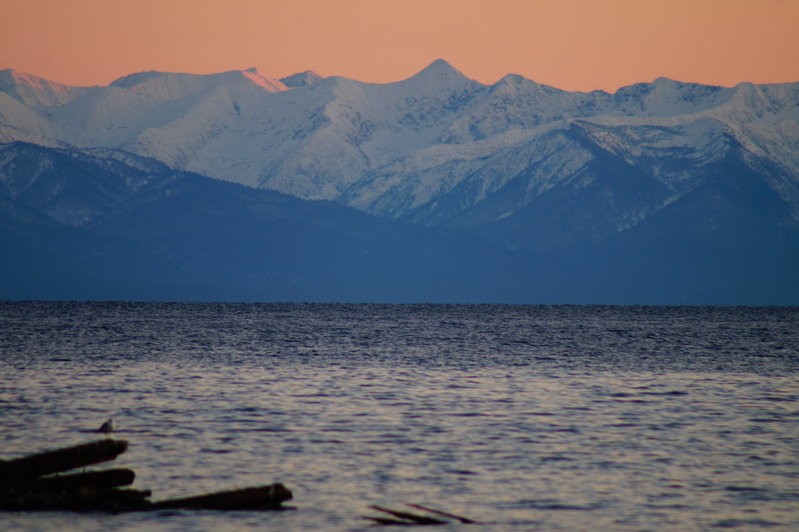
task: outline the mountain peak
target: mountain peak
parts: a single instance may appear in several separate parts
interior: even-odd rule
[[[33,86],[41,86],[50,83],[48,80],[11,68],[8,69],[0,70],[0,90],[18,85]]]
[[[16,86],[17,82],[17,72],[13,69],[4,69],[0,71],[0,92],[8,92]]]
[[[425,68],[410,78],[399,83],[407,85],[420,93],[434,93],[443,91],[448,92],[457,92],[474,88],[481,84],[466,77],[458,70],[443,59],[437,59],[430,64]]]
[[[296,88],[308,86],[312,85],[323,79],[320,75],[311,70],[306,70],[303,72],[297,73],[281,78],[280,81],[288,87]]]
[[[415,75],[414,78],[421,76],[450,77],[457,77],[466,79],[462,73],[445,60],[440,58],[435,60]]]
[[[497,84],[504,83],[502,84],[524,83],[530,80],[518,74],[513,73],[509,73],[504,76],[499,80],[498,80]]]
[[[82,89],[50,81],[46,79],[12,69],[0,70],[0,92],[5,92],[19,101],[27,105],[57,106],[70,101],[79,94]]]
[[[127,75],[112,82],[111,86],[148,94],[157,99],[174,99],[187,96],[187,95],[212,89],[226,83],[239,83],[245,80],[268,92],[279,92],[287,89],[280,81],[263,74],[253,67],[245,70],[234,70],[211,74],[199,74],[164,72],[154,70]]]
[[[12,68],[8,68],[6,69],[0,69],[0,80],[4,81],[8,79],[12,79],[16,77],[17,71]]]
[[[111,82],[111,86],[123,88],[129,88],[139,84],[150,79],[156,78],[162,75],[162,72],[153,70],[130,74],[122,77],[121,77]]]
[[[657,85],[662,85],[660,86],[667,85],[677,84],[681,83],[672,79],[665,77],[661,76],[653,80],[652,84]]]

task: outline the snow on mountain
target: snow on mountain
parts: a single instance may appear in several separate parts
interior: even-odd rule
[[[308,199],[335,200],[375,214],[433,224],[464,222],[469,213],[484,222],[512,217],[547,192],[586,179],[599,179],[588,170],[610,157],[615,165],[626,165],[667,188],[669,198],[645,208],[648,213],[698,186],[702,168],[715,164],[732,151],[742,149],[753,166],[766,161],[775,168],[770,183],[789,199],[799,179],[799,84],[763,85],[743,84],[727,88],[680,82],[663,78],[624,87],[612,94],[601,91],[584,93],[563,91],[511,74],[489,86],[473,81],[443,60],[435,61],[412,77],[392,84],[370,84],[339,77],[322,78],[309,71],[277,80],[252,69],[203,75],[146,72],[126,76],[105,87],[73,88],[11,71],[0,71],[0,137],[2,141],[22,140],[50,146],[69,144],[84,148],[113,148],[156,159],[170,166],[253,187],[276,190]]]
[[[0,92],[0,142],[12,142],[17,140],[36,143],[41,145],[54,146],[62,143],[52,136],[54,133],[52,124],[46,115],[40,114],[36,108],[26,105],[8,93]]]
[[[344,78],[332,77],[279,94],[240,120],[235,126],[198,152],[189,169],[254,186],[273,189],[311,199],[336,199],[371,169],[428,146],[441,135],[451,115],[459,113],[462,101],[467,101],[481,85],[468,79],[444,62],[436,62],[408,80],[385,85],[367,84]]]
[[[193,267],[197,286],[224,287],[230,278],[257,279],[288,297],[334,297],[326,288],[341,285],[341,294],[370,298],[378,286],[388,298],[427,297],[430,287],[449,283],[453,295],[467,285],[495,300],[512,301],[520,286],[530,289],[520,300],[541,302],[541,293],[552,293],[552,301],[613,302],[795,304],[799,288],[795,271],[799,260],[799,83],[715,87],[660,78],[615,91],[567,92],[511,74],[488,86],[472,80],[439,59],[410,78],[389,84],[370,84],[340,77],[321,78],[308,72],[277,80],[252,69],[204,75],[146,72],[126,76],[105,87],[70,87],[11,71],[0,71],[0,143],[27,142],[0,146],[0,226],[15,262],[5,271],[21,273],[71,260],[77,273],[89,262],[97,265],[85,284],[92,287],[110,256],[131,282],[139,280],[138,256],[146,257],[147,279],[160,283],[165,255],[177,283]],[[310,263],[319,289],[300,294],[292,288]],[[286,261],[273,250],[299,243],[306,247]],[[417,269],[417,279],[396,291],[393,282],[406,277],[408,264]],[[252,294],[252,284],[243,280],[239,290],[224,297]],[[367,214],[327,202],[307,202],[271,191],[314,200],[333,200]],[[509,288],[500,298],[494,290],[497,277]],[[31,287],[53,278],[49,268]],[[486,258],[485,268],[462,270]],[[235,257],[220,268],[219,257]]]
[[[99,149],[90,154],[71,149],[56,149],[21,143],[0,144],[0,196],[31,208],[66,226],[79,227],[98,215],[111,211],[121,201],[137,190],[170,172],[169,168],[152,160],[144,160],[128,154],[114,153],[106,149]]]
[[[323,79],[320,75],[310,70],[307,70],[303,72],[294,74],[286,77],[280,78],[281,82],[288,87],[296,88],[299,87],[304,87],[312,85]]]
[[[287,90],[288,86],[284,84],[281,80],[275,79],[260,72],[257,68],[254,67],[243,71],[243,75],[252,81],[252,82],[270,92],[277,92]]]
[[[52,107],[65,104],[73,100],[88,89],[81,87],[74,87],[46,80],[26,73],[18,72],[12,69],[0,70],[0,92],[6,93],[27,106],[41,106]]]
[[[247,70],[237,70],[208,75],[185,74],[179,73],[165,73],[153,71],[126,76],[112,82],[110,86],[125,88],[134,93],[145,95],[150,99],[162,101],[184,99],[200,93],[206,93],[220,86],[229,85],[240,85],[248,82],[268,92],[276,92],[287,90],[286,86],[280,81],[262,74],[255,67]]]

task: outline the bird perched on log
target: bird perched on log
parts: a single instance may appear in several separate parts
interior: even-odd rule
[[[114,432],[115,428],[114,423],[112,418],[108,418],[95,432],[107,434]]]

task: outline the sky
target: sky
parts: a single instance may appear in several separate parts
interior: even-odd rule
[[[742,82],[767,83],[799,81],[799,0],[0,0],[0,68],[10,68],[72,85],[104,85],[129,73],[154,70],[202,74],[255,67],[268,76],[279,77],[310,69],[324,76],[337,75],[368,82],[383,83],[408,78],[437,58],[443,58],[472,79],[491,84],[510,72],[566,90],[609,90],[663,76],[677,80],[729,86]]]

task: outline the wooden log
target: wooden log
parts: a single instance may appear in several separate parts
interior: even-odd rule
[[[151,490],[119,489],[113,489],[102,492],[98,492],[98,500],[109,506],[112,511],[137,511],[149,509],[152,505],[151,501],[147,500],[152,494]]]
[[[40,453],[0,463],[0,484],[7,483],[17,478],[35,478],[45,475],[67,471],[77,468],[112,460],[127,449],[128,443],[123,440],[106,439],[65,448]]]
[[[456,520],[464,524],[479,524],[478,522],[466,517],[434,509],[424,506],[418,504],[406,503],[407,506],[421,510],[441,516],[451,518]]]
[[[158,502],[154,502],[151,509],[198,509],[221,510],[250,510],[281,509],[281,503],[293,497],[292,492],[280,483],[270,485],[219,492],[193,497],[175,499]]]
[[[43,510],[76,511],[137,511],[173,508],[227,510],[249,510],[280,509],[283,502],[292,498],[292,492],[280,483],[153,503],[147,499],[151,496],[150,490],[117,489],[132,484],[136,474],[130,469],[113,469],[56,476],[45,476],[115,459],[127,449],[127,441],[106,439],[84,444],[39,453],[11,460],[0,460],[0,510],[22,511]]]
[[[9,490],[0,493],[0,510],[15,511],[39,511],[114,512],[146,510],[152,504],[147,499],[151,494],[150,490],[114,489],[97,489],[90,487],[82,487],[78,489],[48,490],[27,489]]]
[[[363,519],[371,521],[373,524],[383,526],[413,526],[417,524],[415,523],[404,520],[393,519],[381,517],[369,516],[362,516]]]
[[[10,488],[45,491],[73,490],[89,487],[98,490],[109,489],[132,484],[135,479],[135,472],[129,469],[116,468],[112,469],[71,474],[51,477],[27,478],[16,478]]]
[[[439,519],[421,515],[389,509],[376,505],[372,505],[370,508],[393,516],[400,519],[405,520],[409,523],[420,525],[439,525],[450,524],[446,521]]]

